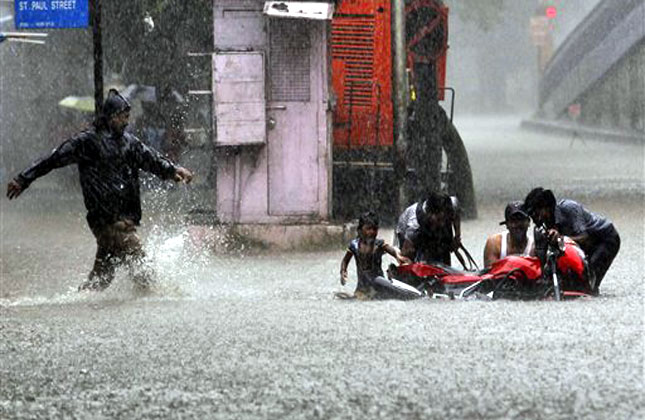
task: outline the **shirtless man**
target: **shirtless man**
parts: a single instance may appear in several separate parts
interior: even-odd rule
[[[486,242],[484,253],[484,267],[490,267],[492,263],[509,255],[529,255],[532,247],[532,243],[527,234],[530,223],[529,215],[522,209],[523,202],[519,201],[512,201],[506,206],[505,213],[505,220],[499,223],[507,226],[507,231],[489,236]]]

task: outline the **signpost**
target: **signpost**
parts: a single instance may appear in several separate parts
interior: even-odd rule
[[[91,9],[92,19],[93,44],[94,48],[93,54],[94,58],[94,83],[95,91],[94,95],[95,99],[95,115],[98,119],[103,105],[103,62],[102,39],[101,27],[102,5],[101,0],[89,0]]]
[[[547,42],[547,38],[549,33],[548,23],[548,19],[544,16],[534,16],[530,18],[530,25],[531,39],[534,45],[538,47],[544,46]]]
[[[15,0],[15,21],[16,29],[31,29],[68,28],[84,28],[88,26],[89,20],[89,15],[88,0]]]
[[[530,18],[530,30],[532,43],[538,48],[538,67],[540,74],[542,74],[553,53],[553,37],[551,32],[552,30],[549,24],[549,18],[545,16],[539,15]]]
[[[15,0],[15,23],[16,29],[88,28],[91,14],[92,18],[92,27],[94,50],[94,65],[95,109],[96,116],[100,112],[103,101],[103,67],[101,27],[101,0]]]

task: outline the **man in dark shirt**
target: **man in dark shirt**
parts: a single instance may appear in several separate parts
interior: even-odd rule
[[[598,293],[600,284],[618,252],[620,247],[620,236],[611,221],[587,210],[580,204],[572,200],[564,199],[557,201],[552,191],[539,187],[532,190],[525,199],[524,209],[531,217],[538,227],[544,225],[547,229],[547,236],[549,241],[557,241],[561,235],[567,236],[576,242],[585,253],[594,278],[590,282],[592,286],[594,293]]]
[[[447,265],[451,264],[451,252],[457,250],[461,244],[460,231],[460,216],[457,201],[446,194],[437,192],[430,192],[425,199],[408,207],[399,217],[395,233],[402,255],[416,262],[439,262]]]
[[[78,166],[88,224],[97,241],[97,251],[94,266],[87,282],[82,284],[79,289],[101,290],[107,287],[113,279],[115,270],[119,264],[126,263],[132,268],[140,262],[144,255],[136,230],[141,218],[141,208],[139,178],[139,169],[150,172],[161,178],[188,183],[192,180],[193,174],[187,169],[177,166],[143,143],[133,135],[124,131],[128,123],[130,104],[113,88],[109,93],[100,116],[92,129],[80,133],[64,142],[47,156],[38,160],[8,183],[7,198],[12,199],[18,197],[32,182],[54,169],[73,164]],[[149,280],[144,273],[136,273],[131,270],[134,280],[144,284]]]

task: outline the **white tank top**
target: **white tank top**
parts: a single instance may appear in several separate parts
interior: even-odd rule
[[[508,231],[506,231],[502,233],[501,244],[500,259],[506,257],[507,255],[507,243]],[[521,255],[529,255],[532,245],[532,239],[527,236],[527,244],[525,249]]]

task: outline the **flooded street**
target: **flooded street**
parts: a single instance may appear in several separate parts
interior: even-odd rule
[[[86,224],[79,187],[76,196],[62,199],[59,191],[30,190],[14,203],[2,197],[0,305],[0,418],[372,418],[645,418],[644,371],[645,153],[643,145],[574,140],[521,131],[518,118],[461,119],[456,122],[469,152],[479,207],[479,219],[462,223],[463,241],[480,265],[486,236],[498,232],[507,200],[522,199],[533,186],[552,188],[557,196],[577,199],[592,211],[609,216],[622,236],[621,250],[603,282],[600,298],[563,302],[484,302],[416,301],[359,302],[334,299],[343,249],[313,253],[245,255],[215,255],[194,244],[183,225],[160,226],[145,197],[142,233],[160,283],[152,295],[139,296],[122,273],[105,293],[77,293],[75,288],[85,279],[94,258],[95,242]],[[356,283],[352,261],[349,284],[343,290],[351,292]],[[392,229],[382,229],[379,236],[391,242]]]

